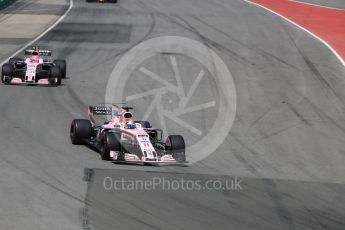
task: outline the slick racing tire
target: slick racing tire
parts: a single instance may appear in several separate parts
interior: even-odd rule
[[[52,66],[50,70],[50,72],[49,81],[51,85],[61,85],[61,73],[60,68],[56,66]]]
[[[152,128],[152,127],[149,121],[134,121],[134,123],[140,123],[143,128]]]
[[[172,154],[174,158],[177,162],[184,162],[186,161],[185,150],[185,143],[184,138],[180,135],[169,135],[166,140],[165,147],[166,145],[166,150]]]
[[[166,140],[166,149],[169,150],[180,150],[185,149],[185,143],[184,138],[180,135],[169,135]]]
[[[2,83],[6,84],[10,83],[11,79],[12,79],[13,71],[13,66],[11,64],[7,63],[6,63],[2,66],[2,70],[1,79]]]
[[[115,132],[105,132],[105,133],[101,140],[101,146],[100,153],[102,160],[106,160],[107,161],[111,160],[110,153],[110,151],[115,151],[119,154],[117,158],[117,160],[124,160],[123,158],[123,154],[121,150],[120,137],[120,133]]]
[[[53,62],[56,66],[60,68],[61,74],[61,78],[65,79],[66,77],[66,69],[67,67],[66,62],[65,60],[57,59],[58,60],[54,60],[54,62]]]
[[[9,64],[14,64],[14,63],[19,61],[23,61],[23,59],[22,58],[14,57],[15,58],[10,58],[9,60]]]
[[[87,140],[91,138],[92,130],[91,122],[89,120],[85,119],[74,119],[71,124],[70,131],[70,137],[72,144],[76,145],[80,145],[82,144]]]

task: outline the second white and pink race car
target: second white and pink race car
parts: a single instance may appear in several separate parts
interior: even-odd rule
[[[47,50],[42,50],[37,47],[33,47],[32,49],[25,50],[25,57],[23,58],[14,57],[9,59],[8,63],[3,64],[2,68],[1,79],[3,84],[35,85],[43,85],[54,86],[61,85],[62,80],[60,79],[66,78],[66,61],[59,59],[53,61],[50,59],[53,51]]]

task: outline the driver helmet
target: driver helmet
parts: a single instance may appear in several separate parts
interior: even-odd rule
[[[134,120],[129,120],[127,123],[127,128],[130,129],[135,129],[136,126],[135,125],[133,121]]]
[[[37,63],[39,63],[39,53],[37,51],[33,51],[35,52],[32,52],[31,57],[31,61]]]

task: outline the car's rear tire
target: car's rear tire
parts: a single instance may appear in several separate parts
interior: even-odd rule
[[[51,85],[61,85],[61,72],[60,68],[56,66],[52,66],[50,70],[50,72],[49,81]]]
[[[53,63],[60,68],[61,74],[61,78],[65,79],[66,77],[66,70],[67,68],[66,61],[61,59],[57,59],[56,61],[55,59]]]
[[[8,82],[9,84],[11,80],[13,75],[13,66],[11,64],[7,63],[5,63],[2,67],[1,79],[2,83],[7,84]]]
[[[85,141],[86,140],[90,139],[92,134],[92,126],[90,121],[86,119],[74,119],[71,124],[70,131],[70,137],[72,144],[79,145],[83,144]]]
[[[9,64],[14,64],[14,63],[19,61],[23,61],[23,59],[22,58],[14,57],[9,59]]]
[[[143,128],[152,128],[152,127],[149,121],[134,121],[134,123],[140,123]]]
[[[101,148],[100,153],[102,160],[106,160],[107,161],[111,160],[110,151],[114,151],[118,152],[118,159],[116,160],[123,160],[123,154],[121,150],[120,135],[120,133],[116,132],[105,132],[105,133],[101,140]]]
[[[185,150],[185,143],[184,138],[180,135],[169,135],[166,140],[165,147],[166,145],[166,150],[172,154],[174,158],[177,162],[184,162],[186,161]]]

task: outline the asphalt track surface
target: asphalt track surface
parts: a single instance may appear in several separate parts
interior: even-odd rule
[[[61,87],[54,88],[34,87],[0,86],[1,147],[0,170],[0,229],[77,229],[90,226],[95,229],[244,229],[344,229],[345,155],[345,94],[344,67],[325,46],[314,38],[280,18],[262,9],[242,1],[158,0],[135,0],[121,1],[117,4],[89,4],[78,0],[68,15],[59,25],[40,40],[37,44],[53,48],[56,57],[65,58],[68,64],[68,78]],[[71,146],[69,139],[69,126],[72,119],[86,117],[86,105],[104,102],[106,84],[117,62],[130,48],[147,39],[167,35],[177,35],[200,41],[218,54],[231,72],[236,88],[237,103],[236,118],[232,128],[224,141],[208,158],[187,167],[166,166],[160,167],[121,165],[101,161],[97,153],[83,146]],[[151,191],[107,191],[102,184],[105,177],[133,180],[167,177],[171,181],[183,178],[204,181],[210,179],[226,180],[237,177],[243,181],[242,190],[210,191],[155,190]],[[143,62],[147,69],[170,81],[172,73],[170,53]],[[199,88],[205,93],[191,99],[190,103],[206,102],[213,95],[217,103],[217,93],[221,87],[209,72],[200,83]],[[126,86],[126,95],[133,95],[157,87],[157,82],[147,82],[141,72],[136,71]],[[207,109],[194,114],[188,114],[182,118],[206,133],[214,118],[215,113]],[[201,64],[176,54],[176,59],[184,76],[196,76]],[[173,123],[167,123],[168,127],[184,134],[188,144],[198,143],[198,137]],[[193,78],[185,77],[181,81],[187,90],[192,86]],[[93,169],[89,183],[83,181],[85,168]],[[148,100],[134,103],[139,114]],[[176,98],[171,96],[167,103],[174,105]],[[152,123],[160,125],[154,118]]]

